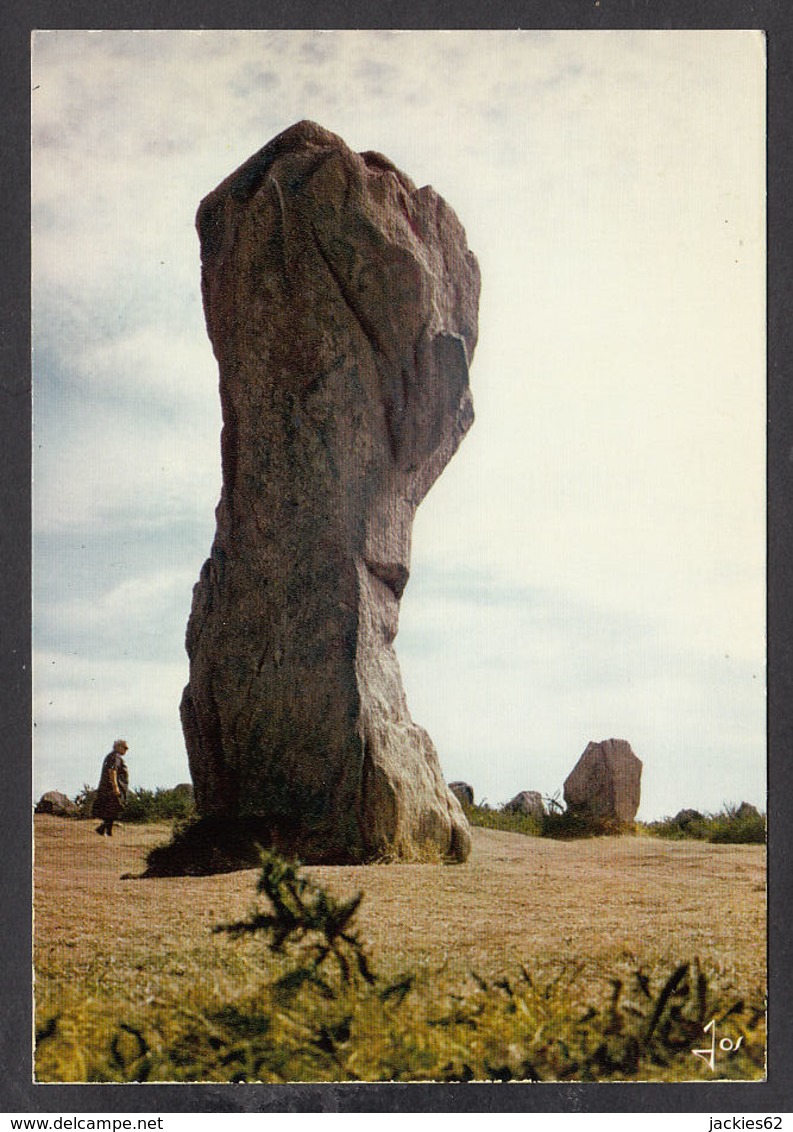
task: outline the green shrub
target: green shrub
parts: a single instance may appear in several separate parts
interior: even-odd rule
[[[73,799],[78,809],[80,818],[88,819],[92,817],[92,811],[94,802],[96,795],[96,790],[88,784],[84,784],[83,788]]]
[[[707,841],[712,843],[761,844],[766,841],[766,823],[764,815],[753,810],[726,804],[720,812],[702,816],[689,820],[681,821],[674,817],[667,817],[659,821],[648,823],[646,827],[653,835],[671,840],[691,839]]]
[[[195,811],[192,790],[184,784],[173,788],[136,789],[129,792],[121,820],[130,823],[157,823],[173,821],[184,822],[191,820],[195,815]],[[73,800],[79,809],[80,817],[88,819],[93,817],[93,805],[98,791],[86,783]]]
[[[508,832],[518,833],[529,836],[541,836],[543,831],[543,823],[537,817],[510,812],[503,809],[495,810],[485,806],[480,806],[463,804],[462,808],[470,824],[476,826]]]
[[[288,998],[307,981],[328,997],[332,997],[333,989],[326,976],[327,964],[331,959],[343,983],[350,986],[359,975],[368,985],[375,982],[361,941],[351,925],[362,899],[362,892],[342,904],[325,890],[299,875],[297,864],[285,860],[271,851],[262,851],[261,856],[262,870],[256,890],[266,896],[272,910],[252,914],[248,920],[217,926],[215,932],[226,932],[238,938],[246,934],[261,932],[268,936],[271,949],[279,954],[290,954],[297,964],[272,986],[277,996]]]
[[[126,805],[121,820],[132,823],[183,821],[189,820],[195,812],[192,792],[181,787],[176,788],[136,789],[128,793]]]
[[[463,805],[464,812],[471,825],[532,836],[566,839],[613,835],[634,832],[635,823],[623,823],[607,818],[600,818],[570,810],[562,810],[558,805],[548,804],[548,810],[542,818],[510,812],[503,808],[496,810],[483,806],[473,806]]]

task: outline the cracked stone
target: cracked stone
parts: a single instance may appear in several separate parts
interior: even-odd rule
[[[301,122],[279,135],[206,197],[198,211],[205,316],[220,375],[223,483],[213,547],[196,586],[187,633],[190,675],[180,708],[198,811],[205,818],[256,823],[257,837],[307,861],[346,862],[384,857],[412,859],[430,852],[460,861],[468,855],[471,836],[459,803],[444,782],[435,746],[409,714],[393,644],[398,628],[399,602],[409,577],[412,521],[417,507],[454,453],[474,419],[468,373],[477,338],[479,271],[458,218],[431,187],[419,188],[380,153],[353,153],[340,138],[312,123]]]

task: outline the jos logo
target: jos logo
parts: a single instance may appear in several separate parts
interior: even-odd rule
[[[704,1028],[705,1033],[711,1030],[711,1044],[709,1049],[691,1050],[692,1054],[705,1060],[712,1072],[715,1072],[716,1052],[717,1048],[725,1053],[736,1051],[740,1046],[743,1040],[743,1036],[739,1037],[736,1043],[729,1038],[722,1038],[716,1045],[716,1021],[714,1017]]]

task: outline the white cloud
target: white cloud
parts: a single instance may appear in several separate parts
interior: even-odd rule
[[[447,779],[463,778],[493,804],[506,801],[521,789],[536,789],[549,796],[558,790],[588,742],[613,737],[628,739],[644,763],[642,818],[650,818],[691,805],[716,811],[726,801],[764,803],[764,671],[761,663],[754,667],[738,658],[692,648],[654,619],[609,613],[599,602],[589,607],[571,601],[567,592],[502,589],[483,576],[480,601],[470,587],[459,593],[454,581],[465,574],[459,570],[454,577],[437,574],[426,587],[420,578],[411,579],[404,598],[397,645],[411,715],[433,736]]]
[[[65,407],[68,427],[60,431],[34,423],[34,524],[39,531],[79,524],[95,525],[121,519],[132,527],[141,524],[161,526],[166,540],[169,524],[189,514],[198,522],[210,522],[220,492],[219,411],[214,418],[198,416],[175,419],[162,415],[159,406],[143,397],[135,411],[115,412],[106,406],[89,404],[84,418],[73,404]]]
[[[58,643],[85,659],[105,658],[120,649],[119,660],[139,660],[145,657],[159,659],[163,648],[180,656],[174,647],[183,635],[190,608],[192,589],[197,578],[194,570],[187,568],[181,570],[157,570],[145,575],[128,575],[105,592],[97,591],[66,597],[59,593],[57,601],[37,603],[36,624],[46,627],[46,643]]]
[[[192,336],[177,331],[169,335],[167,318],[158,324],[135,323],[122,329],[116,337],[89,342],[74,359],[81,385],[80,398],[105,397],[115,402],[123,401],[125,392],[132,391],[130,410],[177,410],[187,418],[194,415],[212,419],[212,426],[218,426],[217,366],[208,340],[203,332],[203,321],[194,320]]]

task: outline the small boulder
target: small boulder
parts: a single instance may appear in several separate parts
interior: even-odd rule
[[[626,740],[610,739],[600,742],[590,742],[564,784],[564,800],[570,811],[594,817],[610,819],[625,823],[632,822],[639,807],[642,764]]]
[[[456,781],[449,784],[449,789],[457,798],[462,805],[474,806],[474,792],[472,787],[467,783],[460,781]]]
[[[536,791],[522,791],[504,805],[504,811],[538,818],[542,818],[545,814],[545,807],[540,793]]]
[[[755,818],[755,817],[759,818],[760,816],[758,809],[753,805],[744,801],[743,800],[736,812],[736,817],[742,819]]]
[[[677,813],[672,820],[676,824],[682,828],[684,828],[696,821],[702,820],[703,816],[699,811],[691,808],[684,808]]]
[[[49,791],[44,793],[35,807],[35,814],[48,814],[63,817],[78,817],[80,813],[79,807],[64,794],[58,791]]]

